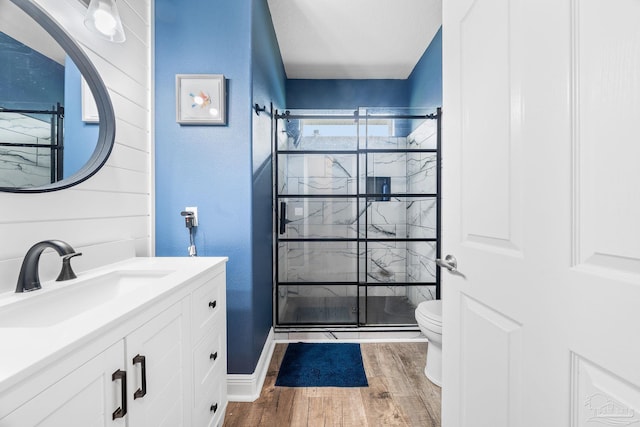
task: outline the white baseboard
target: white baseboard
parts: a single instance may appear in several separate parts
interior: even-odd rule
[[[255,370],[253,374],[227,374],[227,386],[228,400],[231,402],[253,402],[260,396],[261,390],[268,371],[269,364],[275,347],[274,330],[272,327],[266,340]]]

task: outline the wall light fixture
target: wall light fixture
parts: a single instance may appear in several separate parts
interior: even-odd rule
[[[108,40],[113,42],[120,43],[124,42],[126,38],[118,10],[116,5],[115,0],[91,0],[87,10],[84,22],[85,26],[95,33]]]

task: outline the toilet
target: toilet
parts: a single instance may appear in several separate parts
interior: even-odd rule
[[[421,332],[425,335],[429,342],[425,369],[424,371],[427,378],[433,383],[441,387],[442,371],[442,304],[441,300],[429,300],[419,304],[415,311],[416,320]]]

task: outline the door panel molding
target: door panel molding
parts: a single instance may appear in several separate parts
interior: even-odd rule
[[[460,344],[460,404],[461,426],[476,426],[479,418],[483,420],[483,425],[490,425],[494,427],[522,427],[522,395],[523,341],[522,324],[491,308],[465,294],[460,293],[460,323],[461,327]],[[476,356],[479,351],[486,353],[482,357]],[[492,393],[485,393],[489,384]],[[495,411],[487,411],[487,408],[495,408]],[[492,419],[487,420],[488,412]],[[499,411],[504,408],[504,412]]]
[[[522,225],[521,194],[522,154],[520,134],[522,119],[519,106],[521,102],[521,90],[518,54],[518,37],[513,33],[517,26],[513,19],[520,2],[476,0],[471,4],[460,24],[460,100],[462,120],[460,124],[462,187],[467,194],[460,194],[463,242],[482,249],[522,257]],[[490,165],[478,160],[487,157],[493,160]]]
[[[640,207],[636,202],[640,196],[637,184],[640,180],[640,171],[637,167],[637,160],[640,156],[640,146],[632,140],[640,131],[637,121],[640,111],[640,91],[628,88],[640,88],[640,30],[636,19],[640,14],[640,3],[632,0],[605,3],[593,0],[572,0],[572,118],[572,162],[573,172],[572,189],[573,219],[572,266],[578,270],[615,279],[639,281],[640,277],[640,242],[637,238]]]
[[[571,427],[577,427],[589,425],[615,425],[620,426],[637,425],[640,421],[640,389],[616,375],[596,364],[582,357],[578,353],[571,352]]]

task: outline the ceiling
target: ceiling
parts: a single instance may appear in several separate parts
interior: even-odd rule
[[[267,0],[270,10],[287,78],[292,79],[407,79],[441,25],[442,17],[442,0]]]

